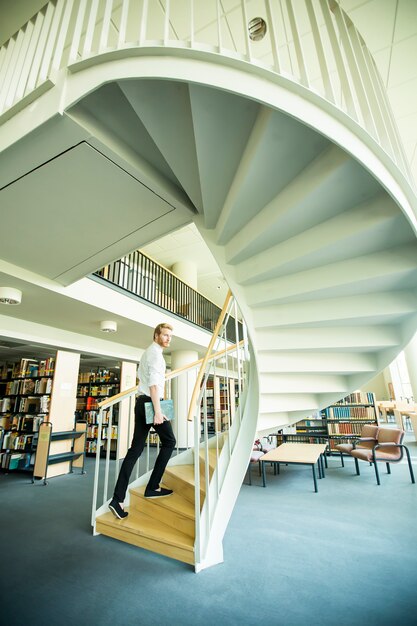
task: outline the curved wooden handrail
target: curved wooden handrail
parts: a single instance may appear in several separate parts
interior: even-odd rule
[[[115,400],[121,400],[128,396],[137,391],[137,385],[134,386],[115,395],[108,398],[97,404],[98,409],[99,409],[103,408],[106,404],[114,403]]]
[[[114,400],[123,400],[133,393],[137,393],[137,384],[135,386],[121,392],[97,404],[99,409],[106,405],[114,402]],[[197,367],[203,363],[204,358],[197,360],[170,372],[166,376],[166,381],[176,378],[177,376],[186,371]],[[243,339],[238,342],[238,343],[209,355],[207,362],[215,360],[225,355],[235,351],[238,347],[242,347],[245,344]]]
[[[194,412],[201,386],[205,370],[215,343],[218,337],[220,329],[225,317],[232,295],[231,290],[229,289],[221,312],[219,317],[204,358],[203,359],[195,384],[189,407],[187,418],[188,421],[193,421]]]

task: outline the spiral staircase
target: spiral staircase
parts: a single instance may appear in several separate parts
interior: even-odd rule
[[[269,431],[294,422],[357,389],[385,367],[411,338],[417,327],[417,284],[416,197],[404,172],[372,137],[365,135],[356,121],[310,90],[242,61],[180,47],[143,48],[138,56],[120,49],[115,53],[94,54],[84,44],[85,57],[73,62],[71,71],[59,74],[51,93],[42,93],[43,117],[35,109],[35,123],[52,137],[60,127],[68,129],[58,151],[92,148],[116,167],[122,166],[150,189],[161,205],[167,200],[182,214],[178,224],[194,221],[215,257],[243,312],[253,349],[259,393],[251,405],[251,424],[238,470],[243,477],[254,431]],[[150,223],[155,209],[157,227],[148,233],[149,241],[175,227],[156,201],[148,215]],[[15,113],[29,130],[30,120],[25,109]],[[84,228],[93,230],[97,224],[84,215]],[[236,480],[234,499],[240,483]],[[123,186],[118,191],[123,202]]]
[[[142,156],[153,163],[161,175],[174,180],[195,206],[194,220],[213,253],[242,308],[256,355],[260,389],[258,430],[265,430],[292,423],[344,396],[374,376],[393,359],[416,328],[417,244],[414,231],[400,207],[375,177],[349,153],[312,128],[278,110],[227,91],[185,82],[143,79],[123,81],[99,89],[67,111],[73,121],[96,118],[103,134],[118,126],[119,137],[133,136],[137,146],[152,146]]]

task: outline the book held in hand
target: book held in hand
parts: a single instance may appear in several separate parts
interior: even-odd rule
[[[161,413],[165,416],[166,420],[171,421],[174,417],[174,405],[172,399],[166,400],[160,400]],[[152,402],[144,402],[145,412],[146,424],[154,424],[154,408]]]

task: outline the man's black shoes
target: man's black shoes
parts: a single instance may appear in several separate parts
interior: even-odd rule
[[[122,519],[127,518],[128,514],[121,506],[119,502],[114,498],[113,498],[109,504],[109,508],[112,512],[118,519]]]
[[[156,490],[152,490],[147,487],[144,494],[146,499],[147,498],[155,498],[166,497],[172,495],[173,491],[169,489],[163,488],[162,487]]]

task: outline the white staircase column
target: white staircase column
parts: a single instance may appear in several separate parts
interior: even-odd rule
[[[176,428],[174,428],[177,439],[177,444],[179,448],[187,448],[192,446],[194,442],[194,432],[193,423],[187,420],[187,414],[197,375],[197,370],[189,373],[187,377],[183,376],[173,381],[172,386],[172,395],[176,409]],[[171,366],[173,370],[181,367],[198,360],[198,352],[189,350],[178,350],[171,353]]]
[[[404,350],[404,353],[409,375],[409,378],[412,390],[414,401],[417,402],[417,332],[413,338],[408,345]]]
[[[174,274],[181,280],[192,288],[197,290],[197,268],[196,264],[192,261],[188,260],[182,260],[184,261],[179,261],[173,264],[171,268],[172,273]]]

